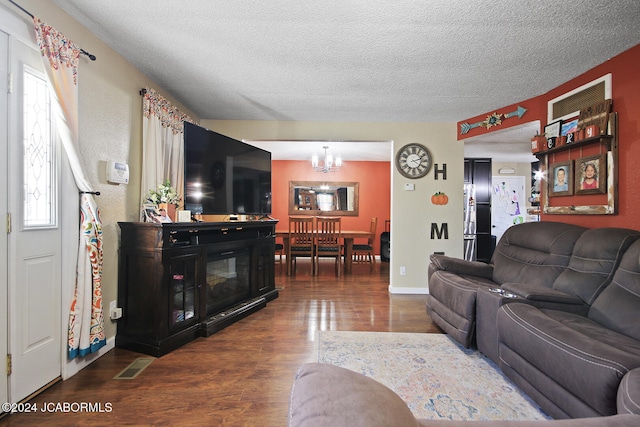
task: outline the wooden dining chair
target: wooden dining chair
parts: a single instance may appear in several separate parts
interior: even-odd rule
[[[289,217],[289,243],[286,256],[287,270],[287,275],[295,274],[297,268],[296,261],[297,257],[306,257],[310,258],[311,270],[311,275],[314,275],[315,271],[314,252],[315,254],[315,217],[309,216],[299,217]]]
[[[341,217],[317,217],[316,229],[317,227],[315,258],[316,268],[316,273],[319,272],[319,257],[333,257],[337,260],[335,262],[336,276],[341,276],[342,264],[343,246],[341,232]]]
[[[278,256],[278,262],[280,266],[280,271],[282,271],[282,261],[284,253],[284,244],[282,243],[276,242],[275,241],[274,246],[275,255]]]
[[[368,262],[370,265],[370,270],[376,271],[376,266],[374,250],[374,244],[376,236],[377,226],[377,217],[371,218],[370,227],[370,233],[366,244],[353,244],[353,252],[352,263],[364,263]]]

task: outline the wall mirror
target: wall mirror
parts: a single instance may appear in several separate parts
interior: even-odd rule
[[[336,182],[314,181],[289,181],[289,215],[323,215],[358,216],[359,192],[359,182]]]

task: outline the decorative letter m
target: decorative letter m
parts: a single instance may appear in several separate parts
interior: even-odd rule
[[[448,225],[447,223],[443,223],[439,229],[437,223],[432,223],[431,226],[431,239],[435,239],[437,235],[437,239],[442,239],[444,234],[444,239],[448,239]]]

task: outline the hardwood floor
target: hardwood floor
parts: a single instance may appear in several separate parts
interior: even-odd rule
[[[38,408],[38,412],[13,414],[0,419],[0,426],[21,426],[44,425],[50,426],[163,425],[198,426],[286,426],[290,391],[295,372],[303,363],[315,361],[316,332],[320,330],[380,331],[434,333],[442,332],[426,315],[424,295],[392,295],[388,293],[389,263],[382,263],[378,272],[370,273],[368,265],[354,265],[354,273],[335,278],[331,259],[320,264],[320,276],[308,276],[309,266],[299,260],[297,277],[287,277],[284,264],[282,270],[276,263],[276,284],[281,294],[265,308],[207,338],[200,338],[156,360],[132,380],[112,379],[134,360],[145,355],[120,349],[114,349],[70,379],[56,384],[30,401]],[[77,411],[80,403],[100,404],[104,412],[92,413]],[[59,412],[41,412],[43,404],[52,410],[60,407]],[[67,404],[72,412],[62,412]]]

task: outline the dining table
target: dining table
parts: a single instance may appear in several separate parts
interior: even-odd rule
[[[352,268],[353,264],[352,260],[353,254],[353,247],[354,239],[359,238],[366,239],[371,235],[370,231],[358,230],[341,230],[340,234],[343,240],[344,248],[344,273],[348,274],[352,273]],[[288,254],[289,238],[289,230],[276,230],[276,238],[283,238],[284,254]],[[286,257],[287,268],[287,272],[291,271],[291,261],[290,257]]]

